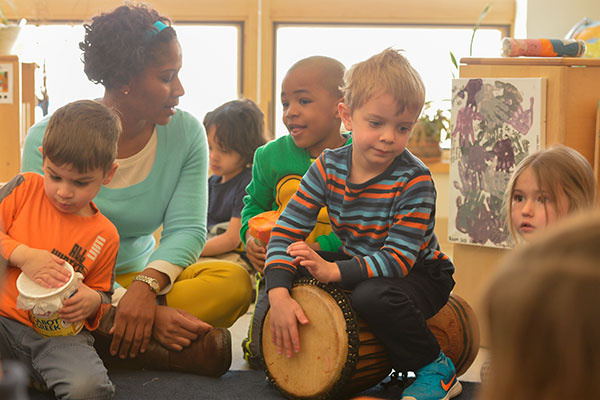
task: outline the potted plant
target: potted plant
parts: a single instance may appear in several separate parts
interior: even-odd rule
[[[414,127],[407,146],[412,153],[426,163],[433,163],[441,161],[442,151],[440,145],[440,141],[442,137],[442,132],[444,132],[444,139],[449,138],[450,126],[450,119],[448,115],[448,110],[439,109],[434,112],[431,111],[431,101],[426,101],[422,114],[417,121]]]
[[[17,24],[11,23],[6,16],[5,9],[2,8],[3,4],[10,6],[14,11],[15,9],[13,3],[9,0],[0,0],[0,54],[10,54],[14,44],[15,43],[21,29],[21,25]]]

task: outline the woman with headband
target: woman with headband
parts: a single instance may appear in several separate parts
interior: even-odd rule
[[[182,65],[182,50],[169,19],[146,5],[126,5],[94,17],[85,26],[85,38],[80,44],[85,73],[92,82],[102,84],[106,91],[99,101],[116,110],[120,117],[123,130],[118,145],[118,170],[111,184],[102,188],[95,200],[101,212],[115,224],[121,237],[111,312],[103,319],[96,338],[96,347],[107,363],[129,364],[136,367],[176,369],[217,377],[227,371],[231,361],[231,342],[228,328],[246,311],[251,301],[252,291],[248,274],[241,266],[225,261],[197,262],[206,240],[207,184],[208,147],[203,125],[191,114],[176,108],[184,90],[178,75]],[[41,172],[42,159],[39,151],[48,118],[32,126],[27,136],[23,153],[22,170]],[[161,241],[157,246],[153,234],[162,225]]]

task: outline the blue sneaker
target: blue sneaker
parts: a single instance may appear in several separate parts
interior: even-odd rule
[[[404,391],[401,400],[447,400],[458,396],[462,391],[462,387],[456,376],[456,371],[452,361],[441,352],[439,357],[431,363],[416,371],[416,380],[408,387]]]

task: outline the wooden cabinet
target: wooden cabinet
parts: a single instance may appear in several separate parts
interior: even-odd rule
[[[20,157],[23,141],[28,129],[34,122],[34,114],[36,102],[34,78],[36,65],[31,63],[21,63],[16,55],[0,55],[0,178],[0,182],[6,182],[20,171]]]
[[[549,146],[556,143],[561,143],[576,149],[587,158],[590,163],[594,165],[594,153],[596,137],[596,117],[600,95],[600,59],[564,58],[467,58],[461,60],[460,78],[516,78],[539,77],[546,78],[546,120],[545,145]],[[456,268],[454,292],[461,296],[471,304],[481,321],[482,317],[481,296],[500,259],[508,250],[454,243],[453,258]],[[487,333],[482,328],[482,344],[487,345]]]

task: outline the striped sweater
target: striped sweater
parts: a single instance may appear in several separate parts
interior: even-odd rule
[[[319,209],[325,205],[328,209],[331,226],[342,242],[342,251],[352,258],[347,261],[336,261],[341,273],[341,284],[347,288],[352,288],[360,281],[376,277],[401,278],[408,274],[417,261],[423,262],[428,268],[454,270],[452,263],[440,250],[434,232],[436,191],[429,171],[425,165],[407,150],[400,154],[383,173],[360,185],[348,182],[353,146],[347,146],[333,150],[326,150],[305,174],[298,190],[282,213],[274,228],[269,242],[265,271],[268,290],[274,287],[291,287],[296,271],[291,258],[286,252],[288,245],[295,241],[303,240],[313,229]]]

